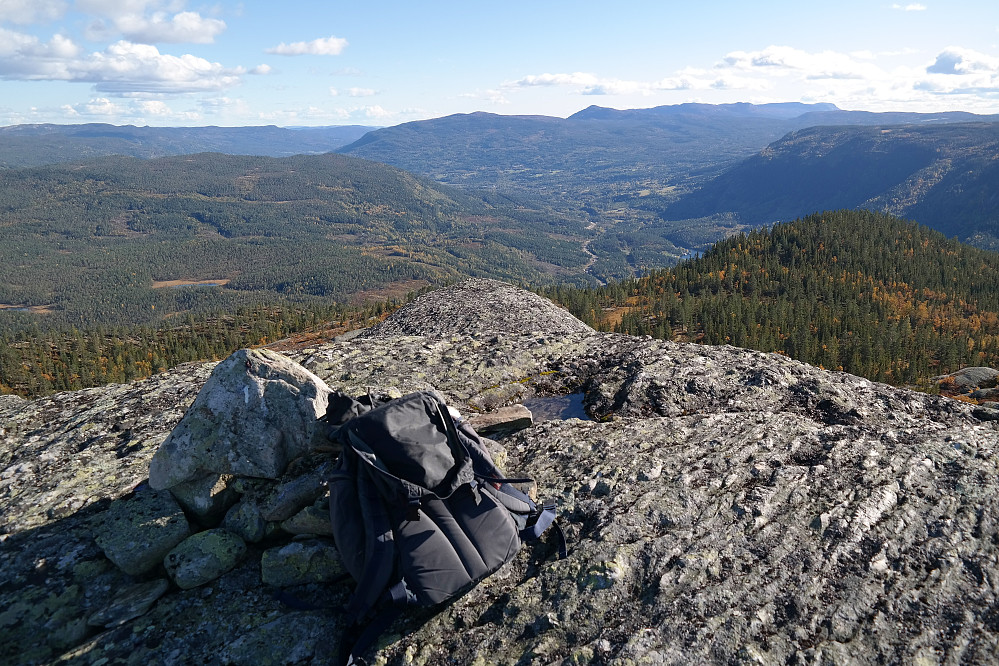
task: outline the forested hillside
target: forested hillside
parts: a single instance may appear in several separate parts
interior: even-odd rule
[[[703,256],[638,279],[589,290],[558,288],[547,292],[581,318],[601,328],[709,344],[727,344],[782,353],[810,363],[896,384],[915,384],[926,378],[971,365],[999,366],[999,254],[960,244],[929,228],[882,214],[863,211],[839,211],[817,214],[724,240]]]
[[[536,283],[583,280],[594,258],[585,245],[594,235],[587,221],[500,197],[483,197],[455,191],[388,166],[335,154],[278,159],[211,154],[144,160],[114,157],[78,164],[0,171],[0,308],[0,331],[28,322],[114,325],[153,322],[172,312],[232,309],[239,305],[287,299],[303,302],[346,302],[359,292],[402,285],[438,283],[461,275],[480,275]]]
[[[220,360],[240,348],[270,344],[290,339],[326,338],[369,325],[404,299],[394,299],[363,306],[322,305],[317,303],[303,305],[282,301],[265,305],[241,306],[228,311],[188,313],[168,318],[157,325],[77,326],[60,325],[41,328],[37,325],[19,333],[0,332],[0,394],[11,393],[29,397],[144,378],[188,361]]]
[[[792,133],[675,202],[663,202],[662,215],[667,220],[682,220],[725,213],[733,215],[739,222],[756,225],[789,220],[806,212],[843,208],[863,208],[903,216],[980,247],[999,248],[999,123],[974,122],[933,125],[905,125],[858,127],[814,127]]]

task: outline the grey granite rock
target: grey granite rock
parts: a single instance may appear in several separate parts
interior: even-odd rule
[[[264,552],[261,559],[261,577],[264,583],[279,587],[283,587],[316,583],[326,583],[341,577],[345,572],[337,550],[331,542],[317,540],[296,541],[281,547],[271,548]]]
[[[995,663],[999,655],[999,421],[990,420],[993,409],[890,387],[767,354],[733,348],[676,344],[569,327],[525,292],[478,283],[473,301],[458,288],[429,295],[433,302],[396,313],[381,328],[288,354],[333,388],[355,396],[372,390],[437,388],[463,415],[482,413],[537,397],[582,393],[589,420],[539,422],[502,441],[507,474],[535,477],[540,498],[554,498],[572,550],[566,560],[554,560],[551,544],[530,545],[507,566],[446,607],[409,614],[386,634],[372,660],[387,664],[758,663],[762,664]],[[155,447],[177,423],[212,369],[209,365],[183,367],[148,381],[35,401],[0,401],[0,571],[0,661],[26,664],[269,663],[322,664],[334,655],[343,621],[337,614],[290,609],[262,584],[260,546],[250,548],[241,563],[206,586],[168,592],[141,616],[99,633],[86,622],[134,581],[107,561],[91,538],[104,509],[141,481]],[[269,482],[237,479],[243,501],[263,501],[276,488],[309,474],[311,462]],[[354,584],[305,584],[306,599],[319,606],[342,607]],[[502,326],[507,313],[516,313],[516,325]]]
[[[291,517],[281,522],[281,529],[290,534],[297,535],[309,535],[332,536],[333,533],[328,502],[328,497],[325,503],[321,502],[304,508]]]
[[[200,478],[173,486],[169,490],[181,506],[201,524],[206,526],[215,527],[219,525],[224,518],[228,510],[239,500],[239,495],[233,487],[234,476],[211,473]]]
[[[981,401],[999,401],[999,388],[986,388],[984,389],[978,389],[970,393],[968,397]]]
[[[223,527],[229,531],[237,535],[247,543],[255,543],[260,541],[267,535],[267,523],[262,516],[258,504],[251,498],[244,498],[229,510],[223,520]]]
[[[493,435],[499,433],[505,433],[523,429],[533,425],[533,417],[531,411],[522,405],[510,405],[512,406],[501,407],[491,412],[469,415],[468,422],[480,435]]]
[[[277,486],[269,496],[262,500],[260,509],[262,517],[268,521],[282,521],[290,518],[305,507],[310,505],[327,492],[326,476],[329,472],[329,465],[322,465],[314,471],[286,481]]]
[[[283,473],[289,461],[312,450],[318,431],[315,419],[325,414],[329,389],[322,381],[283,355],[264,349],[238,351],[216,366],[194,403],[152,458],[149,468],[150,486],[162,490],[211,474],[234,474],[253,477],[276,478]]]
[[[975,366],[977,367],[967,367],[949,374],[940,376],[933,378],[938,382],[944,382],[949,383],[960,389],[970,390],[980,388],[993,387],[999,379],[999,370],[987,367]]]
[[[31,401],[16,400],[0,403],[0,425],[5,431],[0,443],[0,532],[30,529],[70,516],[89,506],[124,495],[148,477],[150,457],[177,423],[211,373],[214,364],[186,364],[143,381],[59,394]]]
[[[477,278],[465,280],[451,287],[427,294],[406,306],[385,321],[363,332],[363,336],[419,335],[434,338],[445,338],[455,335],[465,336],[485,332],[539,332],[550,335],[593,332],[591,328],[581,322],[561,307],[542,297],[496,280]]]
[[[95,627],[112,628],[134,619],[146,613],[169,588],[169,582],[165,579],[161,578],[151,581],[132,585],[117,593],[108,606],[93,614],[88,620],[88,624]]]
[[[182,510],[169,492],[141,488],[132,495],[115,501],[105,513],[95,531],[95,540],[109,559],[127,574],[134,575],[144,574],[160,564],[164,556],[191,533],[188,522]]]
[[[236,535],[224,529],[217,528],[194,534],[180,543],[163,557],[163,564],[171,580],[182,589],[190,589],[213,581],[236,566],[246,552],[246,544]]]

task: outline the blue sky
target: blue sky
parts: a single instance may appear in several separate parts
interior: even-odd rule
[[[999,113],[999,4],[996,0],[902,3],[841,0],[835,3],[715,1],[687,2],[508,0],[504,2],[446,1],[287,2],[257,1],[201,3],[189,0],[0,0],[0,124],[100,122],[147,125],[385,125],[472,111],[566,116],[593,104],[616,108],[636,108],[687,102],[832,102],[845,109]]]

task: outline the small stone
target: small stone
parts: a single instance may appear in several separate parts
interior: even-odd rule
[[[497,433],[510,432],[527,428],[534,424],[532,412],[523,405],[518,404],[499,408],[491,412],[469,415],[467,421],[479,435],[491,435]]]
[[[169,588],[169,582],[163,578],[152,581],[133,585],[118,593],[107,607],[91,615],[87,621],[90,626],[106,628],[112,628],[145,614]]]
[[[190,589],[214,580],[235,567],[246,552],[246,545],[238,536],[224,529],[214,529],[196,534],[183,541],[165,556],[163,563],[172,581],[183,589]]]
[[[327,492],[328,487],[325,481],[328,471],[326,465],[313,472],[279,485],[268,499],[264,501],[261,507],[261,514],[266,521],[283,521],[293,516],[305,507],[310,505]]]
[[[610,482],[607,479],[601,478],[596,480],[592,487],[591,493],[595,496],[607,496],[612,492],[613,488]]]
[[[192,481],[184,483],[171,487],[170,491],[184,509],[197,518],[202,525],[214,527],[219,525],[228,511],[239,499],[239,495],[233,487],[234,476],[230,475],[221,475],[213,473]]]
[[[281,528],[288,533],[296,535],[311,534],[325,536],[333,536],[333,530],[328,506],[324,507],[314,505],[305,508],[290,518],[281,523]]]
[[[652,481],[660,478],[663,470],[663,464],[660,463],[652,467],[643,470],[638,473],[638,479],[641,481]]]
[[[245,497],[228,511],[223,521],[224,528],[237,535],[247,543],[255,543],[261,541],[267,534],[267,523],[261,515],[260,510],[255,501]]]
[[[95,530],[95,540],[106,556],[123,571],[130,575],[141,575],[156,567],[167,553],[190,535],[190,527],[182,509],[168,491],[154,491],[146,487],[138,490],[133,495],[114,502],[105,513],[101,522]]]
[[[265,584],[281,587],[312,583],[324,583],[329,582],[343,575],[344,569],[338,552],[333,545],[319,540],[297,541],[282,547],[269,549],[263,553],[261,560],[261,577]]]

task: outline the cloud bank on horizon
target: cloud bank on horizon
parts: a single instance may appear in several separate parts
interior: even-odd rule
[[[183,0],[0,0],[0,125],[43,122],[99,122],[165,125],[224,124],[320,125],[353,123],[379,125],[477,110],[566,116],[593,103],[621,109],[687,102],[831,102],[848,109],[999,112],[999,5],[993,2],[950,2],[945,6],[847,1],[826,13],[779,0],[763,11],[724,1],[705,8],[654,8],[636,0],[622,0],[611,9],[594,1],[532,3],[510,0],[501,13],[447,0],[425,4],[386,2],[374,7],[335,7],[311,0],[287,5],[227,2],[206,6]]]

